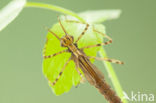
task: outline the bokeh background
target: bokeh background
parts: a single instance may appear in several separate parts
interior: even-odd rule
[[[70,92],[64,94],[60,96],[55,96],[52,92],[45,78],[42,73],[42,49],[44,45],[47,31],[42,27],[46,25],[49,27],[57,21],[56,17],[58,13],[42,9],[32,8],[24,8],[20,15],[6,28],[0,32],[0,103],[96,103],[104,103],[106,102],[103,96],[93,87],[88,84],[89,83],[82,84],[77,88],[73,87]],[[122,14],[119,19],[105,22],[104,25],[106,26],[107,34],[111,36],[114,42],[110,45],[105,47],[109,57],[119,59],[125,62],[125,65],[121,65],[113,64],[119,80],[125,92],[129,95],[132,91],[137,94],[138,92],[142,93],[153,94],[156,96],[156,68],[155,64],[156,60],[156,41],[155,43],[156,35],[156,0],[27,0],[29,1],[40,2],[54,4],[70,9],[76,12],[79,12],[88,10],[111,9],[122,9]],[[102,70],[105,75],[106,80],[112,85],[104,66],[101,62],[95,62],[95,66],[96,65]],[[0,0],[0,8],[4,7],[10,0]],[[143,103],[148,103],[146,102],[140,102]]]

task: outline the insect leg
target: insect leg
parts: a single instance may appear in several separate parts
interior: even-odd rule
[[[57,82],[61,76],[63,72],[70,61],[71,59],[70,57],[64,65],[61,71],[58,76],[55,80],[54,82],[49,81],[52,86],[54,86]]]
[[[57,53],[51,55],[45,56],[46,55],[43,56],[45,60],[46,59],[51,58],[57,55],[61,54],[65,52],[70,52],[68,50],[64,50],[62,51],[61,51]],[[44,52],[44,54],[45,54],[45,53]]]
[[[109,40],[103,43],[108,44],[112,43],[112,39],[107,35],[106,34],[96,30],[94,26],[93,27],[93,31],[98,33],[102,35],[103,36]]]
[[[81,48],[82,50],[86,48],[99,47],[97,46],[107,45],[111,43],[112,43],[112,39],[107,35],[103,33],[96,30],[95,29],[93,26],[93,31],[98,33],[102,35],[109,40],[107,41],[106,42],[94,45],[91,45],[84,47]]]
[[[66,22],[73,23],[85,24],[87,24],[79,21],[73,20],[68,20],[66,15],[64,15],[65,19]]]
[[[111,41],[102,43],[99,44],[91,45],[80,48],[82,50],[86,48],[98,47],[99,46],[106,45],[111,43]]]
[[[87,23],[85,28],[78,38],[75,42],[76,43],[79,41],[86,32],[88,30],[89,24],[88,25]]]
[[[79,41],[86,32],[88,30],[89,24],[87,23],[83,23],[79,21],[73,20],[67,20],[66,15],[65,18],[66,22],[74,23],[85,24],[86,26],[83,31],[75,42],[76,43]]]
[[[48,39],[48,38],[46,38],[45,47],[44,45],[43,52],[43,56],[46,52],[47,45]]]
[[[88,57],[87,55],[87,58],[92,59],[100,60],[104,61],[102,60],[106,61],[118,64],[123,64],[125,63],[119,60],[106,58],[94,57]]]

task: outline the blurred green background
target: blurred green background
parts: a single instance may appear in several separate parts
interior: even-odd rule
[[[64,94],[60,96],[55,96],[52,92],[45,78],[42,73],[42,49],[44,45],[47,31],[43,28],[45,25],[49,27],[57,21],[57,13],[42,9],[30,8],[24,8],[20,15],[6,28],[0,33],[0,103],[96,103],[105,103],[104,97],[93,87],[88,84],[89,83],[82,84],[77,88],[73,87],[70,92]],[[156,41],[155,43],[156,35],[156,0],[29,0],[29,1],[49,3],[58,5],[72,10],[78,12],[89,10],[110,9],[122,9],[122,14],[119,19],[105,22],[104,25],[106,26],[107,34],[111,36],[114,42],[110,45],[105,47],[106,50],[110,58],[114,58],[119,59],[125,62],[125,65],[121,65],[113,64],[119,80],[125,92],[130,95],[131,91],[137,94],[138,92],[150,94],[151,93],[156,96],[156,68],[155,64],[156,60]],[[104,66],[101,62],[95,62],[98,68],[102,70],[105,75],[106,80],[112,85]],[[0,8],[4,7],[10,0],[0,0]],[[148,103],[146,102],[140,102],[143,103]]]

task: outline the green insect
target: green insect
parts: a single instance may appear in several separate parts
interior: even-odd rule
[[[124,63],[118,60],[105,58],[100,58],[96,57],[96,54],[102,45],[106,45],[111,43],[113,41],[110,37],[103,33],[104,29],[103,26],[99,25],[90,25],[86,23],[82,23],[78,21],[68,20],[60,21],[59,19],[59,24],[54,25],[53,29],[48,29],[49,32],[47,36],[47,39],[43,54],[44,54],[43,71],[49,82],[49,84],[56,95],[59,95],[70,90],[73,85],[76,86],[83,81],[85,77],[89,83],[97,88],[105,97],[111,103],[122,103],[121,101],[110,88],[108,84],[105,82],[103,74],[92,64],[94,60],[94,59],[99,60],[104,60],[115,63],[119,64],[123,64]],[[109,40],[105,42],[101,42],[103,41],[103,36]],[[101,28],[103,29],[98,29],[96,28]]]

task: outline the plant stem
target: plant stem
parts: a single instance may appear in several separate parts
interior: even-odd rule
[[[55,5],[47,4],[32,2],[27,2],[25,6],[25,7],[29,7],[42,8],[51,10],[55,11],[69,15],[73,16],[82,22],[85,23],[85,20],[80,17],[75,13],[69,10]]]
[[[82,22],[85,23],[85,20],[77,15],[77,14],[69,10],[58,6],[46,4],[40,3],[31,2],[27,2],[25,6],[25,7],[29,7],[42,8],[51,10],[55,11],[69,15],[73,16]],[[121,98],[125,95],[123,95],[123,91],[120,84],[115,72],[111,64],[111,63],[105,61],[105,62],[103,61],[104,64],[109,75],[115,89],[120,98]],[[99,53],[102,58],[107,57],[105,50],[101,48],[101,51],[100,49]],[[124,100],[123,98],[123,103],[128,103],[125,98]]]
[[[110,62],[104,61],[103,62],[103,63],[105,66],[108,73],[108,75],[109,75],[114,87],[116,92],[117,92],[117,95],[121,98],[125,97],[124,96],[122,88],[119,81],[113,68]],[[107,57],[107,55],[104,49],[105,48],[101,48],[99,52],[100,56],[103,58]],[[123,103],[128,103],[126,99],[123,99]]]

